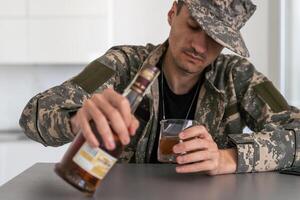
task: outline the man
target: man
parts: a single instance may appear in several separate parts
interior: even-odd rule
[[[248,0],[181,0],[174,3],[168,14],[168,21],[171,28],[168,40],[160,46],[119,46],[111,48],[107,53],[90,64],[78,75],[59,86],[50,89],[33,97],[24,109],[20,121],[21,126],[29,137],[45,145],[58,146],[71,141],[80,130],[90,145],[97,148],[98,142],[89,124],[90,119],[94,121],[107,149],[114,149],[113,133],[118,135],[123,145],[127,145],[121,156],[119,161],[142,163],[157,162],[157,150],[159,121],[164,118],[196,119],[201,125],[184,130],[180,135],[180,139],[190,139],[174,146],[173,151],[178,154],[176,171],[180,173],[203,172],[212,175],[238,172],[250,172],[276,170],[281,168],[300,165],[300,113],[298,109],[288,105],[286,101],[265,76],[255,70],[254,66],[244,58],[238,56],[221,54],[223,46],[246,58],[249,54],[239,31],[254,12],[256,7]],[[127,100],[120,94],[133,78],[139,69],[146,64],[156,65],[161,68],[162,73],[152,86],[150,91],[144,98],[134,116],[131,111]],[[254,132],[250,134],[242,134],[246,125]]]

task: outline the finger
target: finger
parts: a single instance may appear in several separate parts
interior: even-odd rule
[[[100,94],[92,98],[94,103],[95,101],[98,108],[98,110],[102,111],[108,121],[109,121],[110,125],[114,132],[115,133],[118,135],[122,144],[127,145],[129,142],[130,141],[128,129],[125,123],[124,119],[121,115],[118,109],[113,106],[112,105],[106,98],[106,96],[104,99],[103,95]],[[130,113],[130,117],[131,119],[131,115]]]
[[[198,162],[208,160],[212,158],[212,154],[209,151],[205,150],[207,151],[198,151],[191,153],[186,154],[181,156],[177,156],[176,160],[178,164],[184,164]]]
[[[184,140],[189,139],[195,137],[199,137],[204,139],[208,139],[212,140],[212,139],[211,135],[210,135],[205,127],[206,126],[199,125],[201,126],[194,126],[187,129],[186,129],[179,134],[180,139]]]
[[[90,117],[89,116],[84,109],[80,109],[78,112],[78,121],[80,128],[81,131],[87,142],[93,147],[98,147],[99,145],[99,143],[91,129],[89,122]]]
[[[177,166],[176,168],[176,172],[179,173],[186,173],[199,172],[215,170],[217,166],[216,165],[214,161],[210,160],[206,160],[206,161],[190,164],[181,166]]]
[[[132,116],[131,125],[129,127],[129,132],[131,136],[134,136],[136,132],[136,130],[137,130],[139,126],[139,122],[133,114]]]
[[[186,141],[181,142],[175,145],[174,144],[173,151],[175,154],[184,153],[191,151],[206,149],[208,149],[210,144],[208,140],[198,138],[194,138],[194,139]]]
[[[127,145],[130,142],[129,131],[125,124],[125,123],[122,118],[120,114],[117,110],[113,110],[108,116],[106,116],[110,122],[110,125],[113,130],[115,134],[117,134],[120,139],[120,140],[123,145]]]
[[[131,123],[131,111],[130,104],[127,98],[116,92],[112,89],[108,89],[103,92],[103,96],[105,96],[108,101],[119,111],[124,121],[125,121],[126,127],[129,127]]]
[[[77,135],[79,133],[80,129],[78,118],[78,116],[80,115],[76,114],[75,115],[71,117],[70,122],[71,126],[71,130],[74,135]]]
[[[89,100],[88,99],[86,103],[89,108],[88,110],[96,127],[98,133],[93,133],[96,134],[100,134],[101,137],[107,149],[111,150],[115,148],[115,144],[112,131],[106,118],[103,114],[97,107],[94,103],[93,101]]]

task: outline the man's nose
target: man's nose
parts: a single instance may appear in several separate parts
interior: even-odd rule
[[[200,31],[195,34],[194,33],[193,39],[192,46],[197,52],[202,54],[207,52],[208,46],[208,39],[209,41],[207,34],[206,35],[205,31],[202,30]]]

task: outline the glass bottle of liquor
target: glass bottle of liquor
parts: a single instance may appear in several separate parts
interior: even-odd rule
[[[115,163],[122,152],[123,147],[117,136],[114,136],[116,144],[116,148],[111,151],[106,149],[97,131],[93,122],[91,122],[91,127],[100,144],[99,148],[93,148],[86,142],[82,133],[78,133],[60,162],[55,165],[55,172],[66,181],[78,189],[86,193],[91,194],[96,190],[96,188],[101,182],[104,177]],[[146,91],[155,80],[159,74],[158,68],[150,65],[146,65],[140,70],[135,78],[125,90],[123,94],[129,101],[132,112],[135,111],[142,99]]]

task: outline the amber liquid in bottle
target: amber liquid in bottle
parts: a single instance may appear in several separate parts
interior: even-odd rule
[[[115,136],[116,147],[112,152],[106,149],[97,131],[93,122],[91,122],[91,127],[100,144],[99,148],[91,148],[87,143],[82,133],[79,133],[75,138],[60,162],[55,165],[55,172],[67,182],[81,191],[89,194],[93,194],[98,186],[102,181],[104,177],[108,172],[122,152],[123,148],[117,136]],[[155,80],[159,74],[158,68],[148,65],[141,69],[136,77],[123,93],[123,94],[129,101],[132,112],[134,112],[141,101],[146,91]]]

